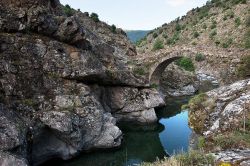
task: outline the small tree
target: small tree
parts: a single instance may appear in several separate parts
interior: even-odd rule
[[[74,13],[74,11],[67,3],[63,8],[64,13],[69,17],[73,15]]]
[[[95,22],[99,22],[100,21],[99,18],[98,14],[94,13],[93,12],[90,16],[90,18],[92,18]]]
[[[180,31],[181,29],[181,25],[178,23],[177,22],[175,29],[177,30],[175,31]]]
[[[111,31],[114,33],[116,33],[116,29],[117,29],[115,25],[113,24],[111,27]]]

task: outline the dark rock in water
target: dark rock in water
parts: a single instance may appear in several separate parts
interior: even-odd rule
[[[164,102],[155,90],[147,89],[147,80],[143,77],[134,74],[126,64],[136,53],[134,48],[125,36],[122,30],[118,30],[114,35],[109,26],[102,22],[96,23],[85,14],[77,12],[71,17],[66,17],[62,10],[58,0],[28,0],[10,1],[2,0],[0,6],[0,103],[2,103],[0,111],[0,165],[25,165],[29,164],[38,165],[49,159],[56,157],[64,159],[69,159],[77,155],[81,152],[96,149],[111,148],[121,146],[122,133],[116,125],[116,121],[133,121],[148,124],[157,120],[153,107],[163,106]]]

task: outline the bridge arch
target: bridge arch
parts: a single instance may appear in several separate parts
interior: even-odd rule
[[[166,53],[161,56],[161,58],[157,59],[157,62],[152,66],[151,67],[149,73],[149,81],[150,85],[157,84],[155,85],[159,85],[160,81],[161,78],[163,73],[167,67],[168,65],[177,60],[183,57],[188,57],[193,59],[195,59],[191,57],[193,57],[197,54],[189,50],[186,51],[180,50],[176,51],[175,51],[168,53]]]

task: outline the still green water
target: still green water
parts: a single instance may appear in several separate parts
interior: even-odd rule
[[[124,134],[124,139],[121,148],[114,150],[95,152],[87,154],[83,154],[77,158],[69,161],[54,160],[46,163],[44,165],[53,166],[51,165],[64,166],[131,166],[139,164],[142,162],[154,162],[157,158],[161,159],[167,156],[172,155],[176,153],[188,150],[189,146],[190,137],[192,132],[188,125],[188,111],[181,111],[181,105],[186,104],[189,100],[188,96],[183,98],[175,98],[167,100],[168,105],[165,107],[157,110],[157,115],[160,120],[157,124],[149,126],[144,126],[120,124],[119,126],[122,130]]]

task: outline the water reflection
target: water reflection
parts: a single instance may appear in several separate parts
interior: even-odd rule
[[[165,107],[157,110],[157,115],[160,120],[158,124],[147,126],[133,125],[125,123],[126,124],[119,124],[119,126],[122,130],[124,134],[124,138],[123,143],[121,148],[117,150],[113,150],[98,152],[87,154],[83,154],[79,157],[73,160],[69,161],[51,161],[43,165],[72,166],[126,166],[130,165],[131,166],[139,164],[142,162],[154,162],[157,158],[161,159],[169,154],[171,155],[181,150],[186,151],[188,150],[189,142],[189,137],[191,133],[191,130],[188,126],[188,112],[181,112],[181,106],[187,103],[189,99],[187,96],[182,98],[168,99],[167,101],[168,105]]]

